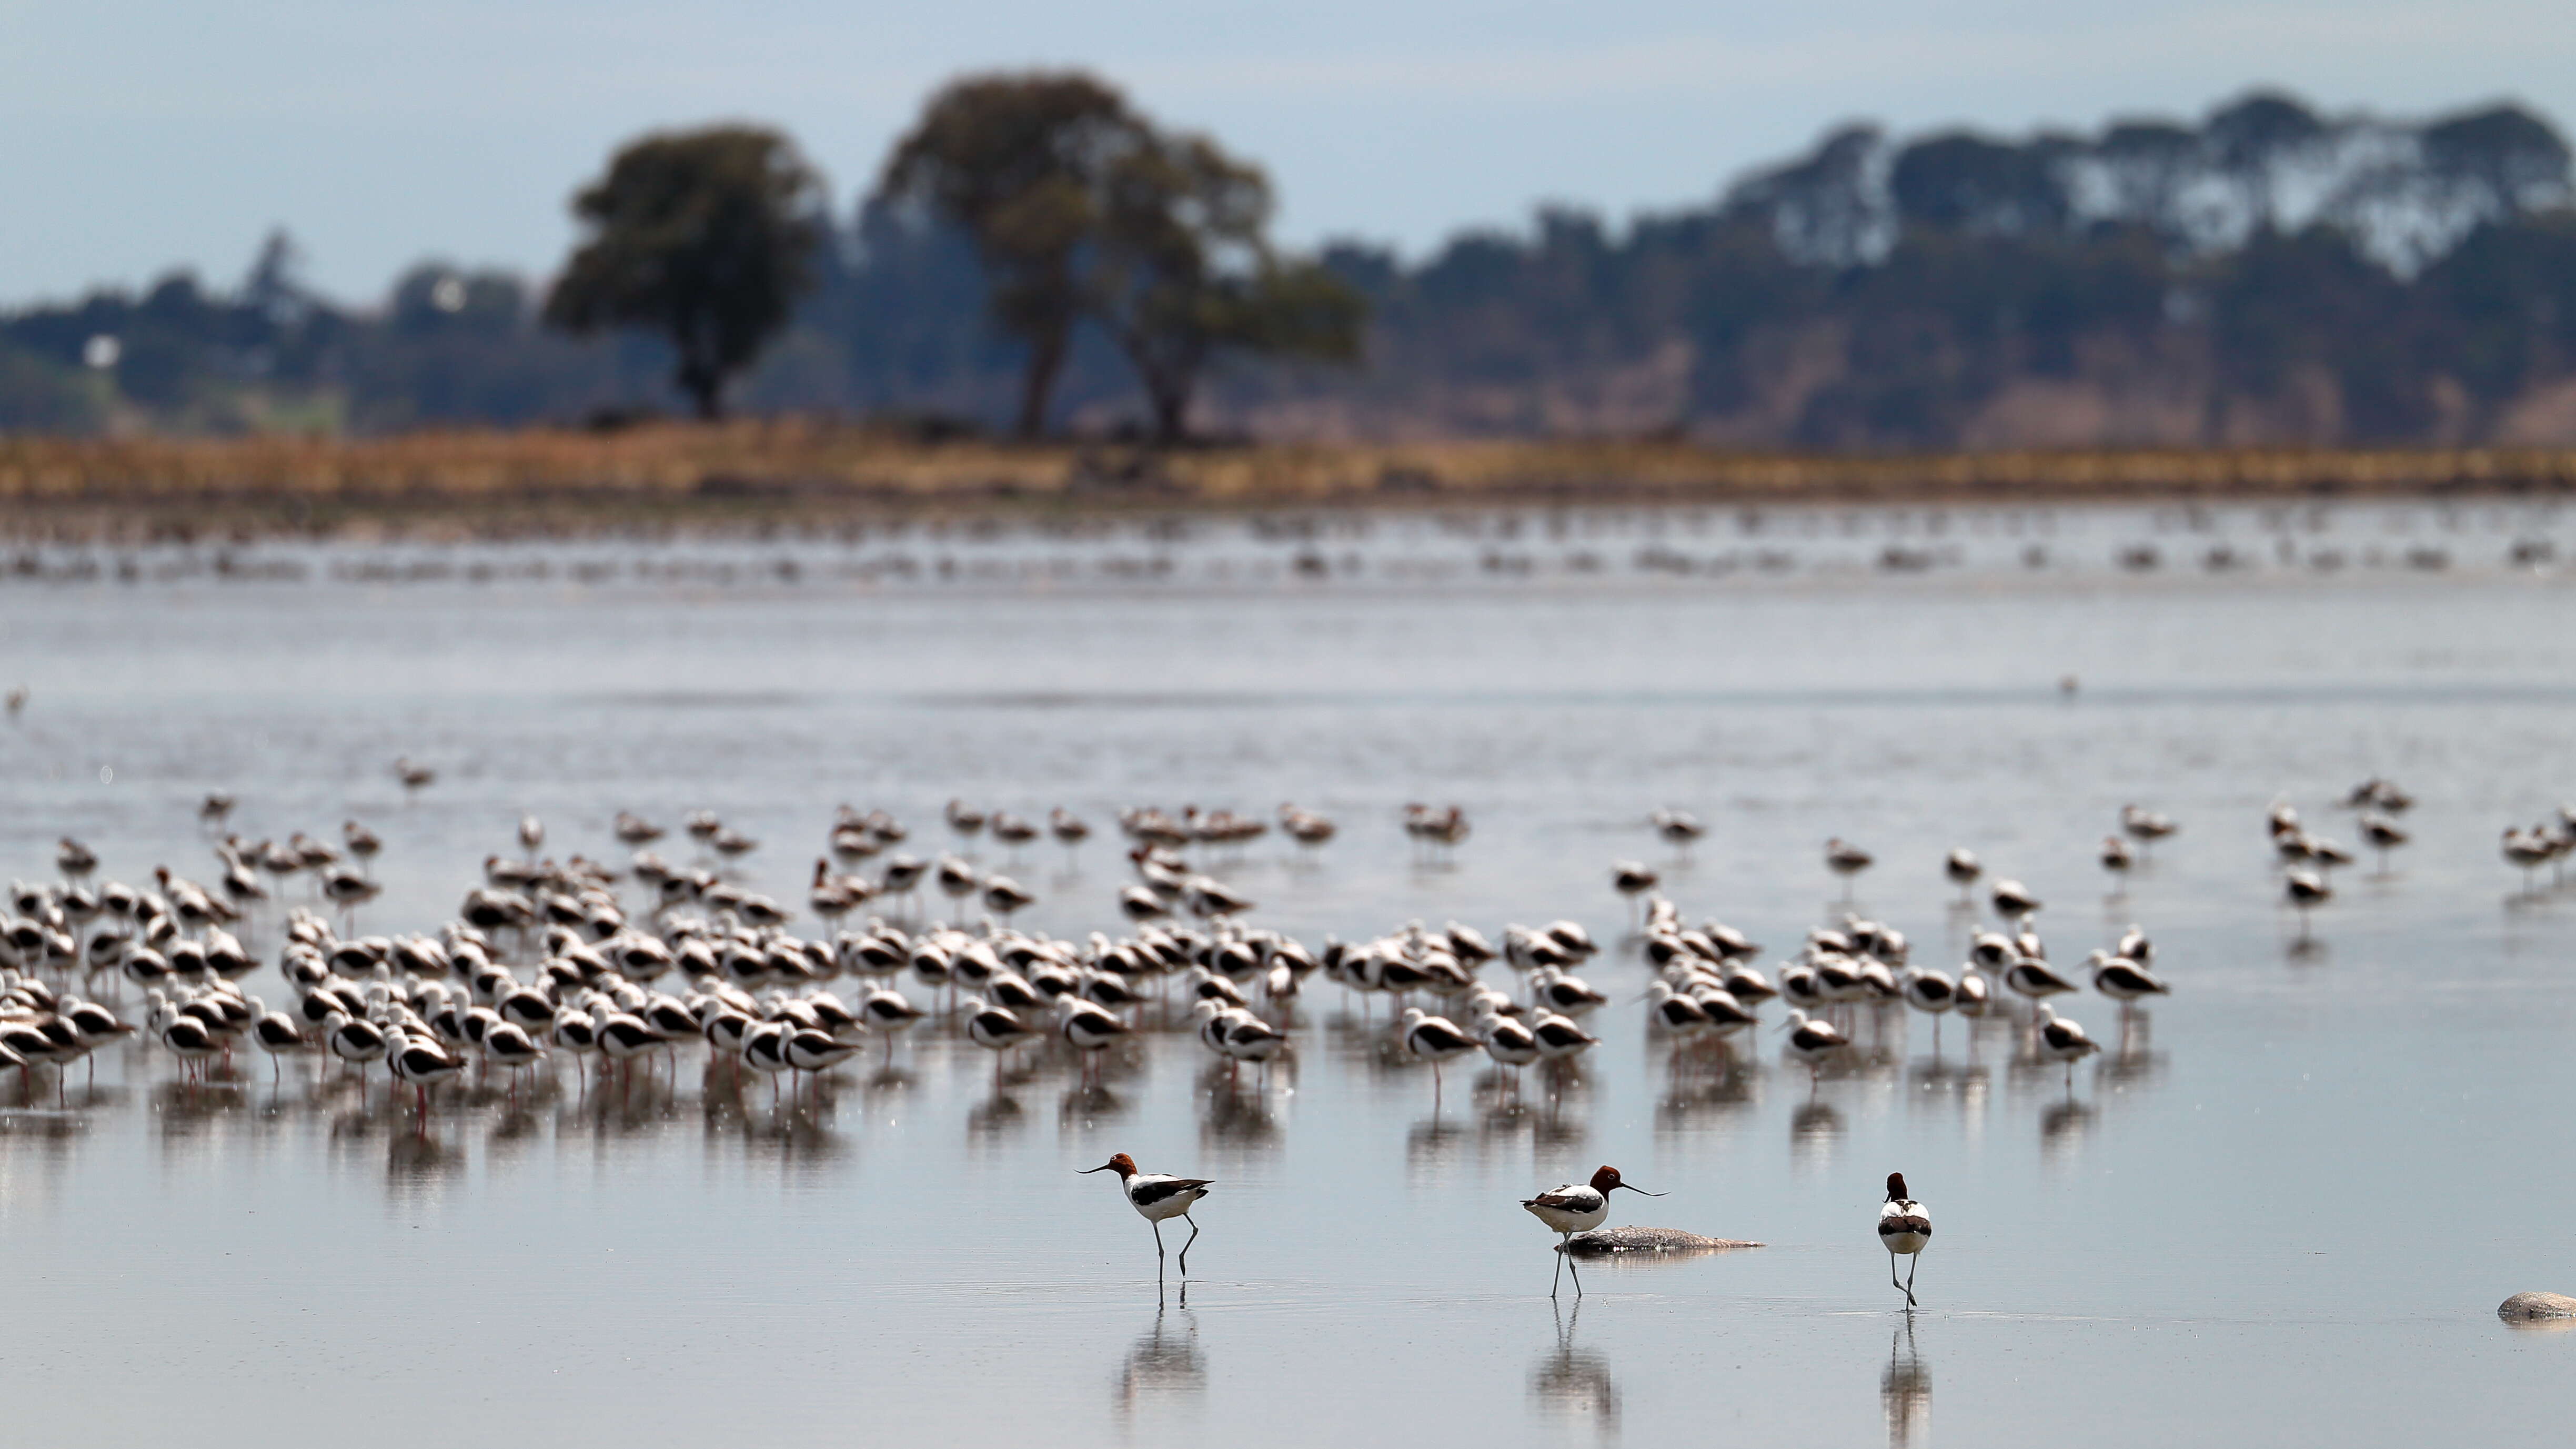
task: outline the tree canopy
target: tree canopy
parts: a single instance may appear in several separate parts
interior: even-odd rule
[[[972,238],[990,277],[990,316],[1029,349],[1015,430],[1025,438],[1044,432],[1048,403],[1086,304],[1082,256],[1098,239],[1105,179],[1122,158],[1149,144],[1149,129],[1116,90],[1081,72],[975,75],[953,82],[930,100],[916,126],[897,143],[879,181],[878,196],[889,203],[917,207],[963,229]]]
[[[1266,239],[1273,203],[1267,179],[1258,168],[1228,155],[1206,136],[1154,136],[1119,156],[1108,172],[1099,231],[1100,260],[1089,291],[1091,305],[1135,370],[1149,399],[1157,440],[1173,442],[1187,435],[1190,401],[1210,362],[1224,350],[1348,363],[1359,356],[1366,303],[1357,290],[1312,263],[1279,259]]]
[[[1257,168],[1212,140],[1155,123],[1096,80],[1018,76],[962,81],[923,113],[941,161],[832,214],[814,197],[787,209],[826,241],[800,251],[810,289],[782,306],[785,330],[724,389],[741,407],[880,417],[931,436],[1050,420],[1082,434],[1503,435],[1674,433],[1756,447],[1874,448],[2312,442],[2576,442],[2576,202],[2568,146],[2548,119],[2502,104],[2416,121],[2315,111],[2284,95],[2257,95],[2193,120],[2124,117],[2090,132],[1908,138],[1853,125],[1694,204],[1617,221],[1557,206],[1516,225],[1479,226],[1422,255],[1340,241],[1309,260],[1270,242],[1272,192]],[[79,431],[389,430],[435,424],[619,421],[676,370],[680,348],[652,319],[577,337],[541,322],[541,289],[502,271],[426,260],[370,306],[340,305],[300,285],[293,244],[274,238],[236,279],[173,275],[0,315],[0,426]],[[1056,354],[1033,414],[1031,332],[1054,328]],[[949,111],[948,102],[985,84],[1009,93]],[[1354,354],[1365,336],[1366,368],[1301,366]]]
[[[572,208],[588,232],[546,300],[546,321],[578,335],[619,327],[653,330],[668,340],[676,356],[674,380],[704,419],[721,415],[724,386],[789,322],[795,300],[811,281],[809,258],[824,235],[820,182],[783,135],[757,127],[723,126],[648,137],[622,148],[602,178],[577,194]]]

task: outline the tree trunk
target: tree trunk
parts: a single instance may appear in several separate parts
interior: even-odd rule
[[[1044,435],[1050,395],[1066,356],[1069,326],[1060,324],[1041,329],[1029,338],[1030,352],[1025,373],[1022,399],[1016,426],[1017,435],[1024,440],[1034,440]]]
[[[696,417],[703,422],[714,422],[723,418],[722,392],[722,378],[710,371],[690,369],[683,372],[681,384],[692,400]]]
[[[1203,349],[1179,345],[1166,352],[1156,349],[1153,337],[1132,328],[1121,330],[1119,342],[1147,395],[1152,416],[1155,442],[1171,446],[1187,440],[1188,410],[1204,355]]]
[[[1188,411],[1192,392],[1192,380],[1186,373],[1148,381],[1148,391],[1154,415],[1156,441],[1168,445],[1177,444],[1186,440]]]
[[[694,327],[682,326],[674,339],[680,357],[674,374],[677,386],[691,398],[697,418],[704,423],[722,419],[723,367],[703,354],[711,349],[701,344],[701,335]]]

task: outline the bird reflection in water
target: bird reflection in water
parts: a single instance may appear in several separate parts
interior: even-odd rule
[[[1276,1147],[1280,1132],[1267,1089],[1246,1082],[1227,1064],[1213,1063],[1201,1071],[1196,1082],[1198,1098],[1202,1105],[1201,1138],[1203,1144],[1261,1148]]]
[[[1907,1313],[1892,1336],[1890,1358],[1881,1378],[1881,1398],[1890,1449],[1903,1449],[1919,1441],[1928,1442],[1933,1384],[1930,1370],[1915,1347],[1913,1314]]]
[[[1530,1397],[1541,1409],[1556,1417],[1591,1420],[1605,1441],[1618,1435],[1620,1404],[1618,1390],[1604,1354],[1577,1348],[1575,1340],[1582,1304],[1578,1298],[1570,1309],[1556,1308],[1556,1336],[1553,1348],[1542,1356],[1531,1373]]]
[[[1024,1112],[1017,1100],[997,1088],[993,1094],[971,1108],[967,1115],[967,1135],[970,1144],[989,1143],[1022,1130],[1026,1125]]]
[[[1991,1069],[1978,1063],[1958,1064],[1933,1059],[1915,1064],[1904,1074],[1905,1101],[1909,1111],[1953,1111],[1964,1123],[1973,1123],[1983,1112],[1992,1090]]]
[[[1407,1165],[1418,1181],[1425,1178],[1438,1182],[1444,1175],[1443,1170],[1455,1165],[1461,1150],[1472,1138],[1468,1128],[1456,1120],[1435,1115],[1416,1122],[1407,1134]]]
[[[1818,1170],[1830,1165],[1835,1147],[1846,1128],[1841,1114],[1830,1104],[1815,1099],[1802,1104],[1792,1113],[1790,1121],[1790,1144],[1793,1164],[1801,1169]]]
[[[1698,1126],[1741,1116],[1753,1106],[1758,1067],[1750,1058],[1739,1055],[1731,1044],[1722,1042],[1673,1050],[1668,1066],[1668,1090],[1657,1100],[1656,1119],[1659,1131],[1688,1131]]]
[[[387,1190],[399,1199],[409,1197],[459,1178],[466,1167],[466,1155],[435,1136],[399,1131],[387,1133],[386,1180]]]
[[[2152,1016],[2141,1009],[2124,1022],[2117,1050],[2107,1053],[2098,1059],[2095,1068],[2097,1090],[2121,1091],[2155,1085],[2162,1077],[2168,1064],[2168,1055],[2152,1049]]]
[[[519,1160],[524,1156],[528,1147],[540,1138],[539,1118],[527,1105],[514,1103],[510,1108],[493,1120],[486,1134],[485,1161],[496,1166]]]
[[[1169,1310],[1159,1297],[1152,1326],[1127,1352],[1113,1386],[1112,1408],[1123,1426],[1131,1426],[1138,1410],[1162,1404],[1193,1404],[1206,1393],[1207,1367],[1199,1346],[1196,1321],[1188,1306],[1188,1284],[1185,1279],[1180,1288],[1177,1314]]]
[[[1064,1127],[1083,1127],[1124,1115],[1129,1104],[1111,1090],[1105,1082],[1087,1084],[1077,1083],[1067,1086],[1059,1101],[1058,1123]]]
[[[2049,1106],[2041,1113],[2040,1126],[2043,1161],[2055,1162],[2082,1147],[2086,1133],[2097,1114],[2096,1109],[2083,1101],[2071,1096]]]

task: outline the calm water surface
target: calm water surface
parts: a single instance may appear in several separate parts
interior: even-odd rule
[[[533,810],[559,849],[617,858],[609,816],[712,808],[765,842],[746,874],[794,902],[836,803],[893,809],[933,848],[949,795],[1009,809],[1309,805],[1341,819],[1342,837],[1311,861],[1263,841],[1222,870],[1301,936],[1574,917],[1619,938],[1612,859],[1653,860],[1686,915],[1724,917],[1782,952],[1841,908],[1818,851],[1836,833],[1879,852],[1859,900],[1948,966],[1971,926],[1936,867],[1960,843],[2049,900],[2040,925],[2063,963],[2142,921],[2177,992],[2131,1026],[2089,993],[2068,1010],[2116,1049],[2074,1073],[2025,1059],[2009,1026],[1864,1019],[1858,1060],[1813,1088],[1768,1030],[1731,1055],[1648,1038],[1633,945],[1587,972],[1618,996],[1578,1074],[1518,1101],[1464,1062],[1442,1092],[1319,978],[1279,1071],[1230,1083],[1185,1031],[1140,1041],[1091,1089],[1055,1057],[997,1086],[987,1054],[933,1028],[844,1068],[795,1112],[684,1056],[676,1090],[445,1095],[426,1129],[317,1064],[191,1093],[156,1049],[101,1053],[96,1084],[0,1113],[0,1224],[16,1309],[0,1321],[0,1388],[23,1443],[539,1442],[657,1444],[924,1436],[946,1443],[1680,1442],[1969,1443],[2422,1442],[2560,1412],[2576,1337],[2506,1330],[2491,1309],[2516,1289],[2576,1290],[2567,1234],[2573,892],[2522,896],[2493,839],[2576,792],[2576,641],[2566,576],[2496,561],[2551,518],[2380,512],[2233,524],[2248,557],[2306,559],[2321,537],[2447,538],[2458,565],[2236,568],[2120,567],[2116,549],[2189,530],[2151,511],[2053,517],[2090,563],[2028,567],[2008,534],[1933,569],[1875,567],[1892,515],[1784,569],[1490,568],[1452,531],[1383,523],[1318,581],[1238,540],[1164,541],[1164,573],[965,569],[940,582],[822,568],[710,582],[721,546],[657,545],[672,574],[529,572],[529,550],[468,551],[448,574],[395,575],[396,550],[320,549],[267,576],[168,567],[0,586],[12,674],[33,700],[1,738],[4,870],[38,878],[64,832],[99,848],[107,877],[213,873],[194,801],[226,787],[252,836],[371,821],[388,839],[366,930],[433,929]],[[1607,1161],[1668,1198],[1624,1200],[1617,1218],[1765,1241],[1758,1252],[1590,1269],[1588,1297],[1549,1302],[1550,1240],[1516,1200]],[[2379,772],[2419,797],[2391,871],[2347,870],[2307,949],[2278,905],[2260,812],[2278,794],[2349,842],[2342,790]],[[1215,1180],[1187,1289],[1157,1294],[1149,1233],[1090,1167],[1117,1151]],[[1043,897],[1023,922],[1063,935],[1108,928],[1124,863],[1099,839],[1076,860],[1035,848],[1010,869]],[[1939,1224],[1907,1322],[1871,1229],[1887,1171],[1903,1169]],[[2092,849],[2131,799],[2185,824],[2113,901]],[[1464,804],[1477,830],[1449,864],[1416,863],[1394,819],[1407,799]],[[1713,830],[1684,863],[1644,826],[1657,805],[1695,809]],[[440,783],[406,804],[386,767],[400,753],[438,765]]]

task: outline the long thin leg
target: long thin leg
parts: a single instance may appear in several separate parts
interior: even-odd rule
[[[1159,1221],[1149,1220],[1157,1243],[1158,1263],[1158,1283],[1162,1277],[1162,1264],[1165,1257],[1165,1248],[1159,1232]]]
[[[1897,1281],[1894,1270],[1894,1263],[1895,1253],[1891,1248],[1890,1253],[1891,1275],[1891,1285],[1899,1288],[1906,1297],[1909,1308],[1915,1307],[1915,1300],[1907,1283]]]
[[[1911,1292],[1911,1284],[1915,1275],[1919,1270],[1920,1257],[1919,1252],[1913,1256],[1913,1260],[1909,1267],[1905,1286],[1909,1303],[1909,1307],[1914,1306],[1914,1296]]]
[[[1557,1297],[1568,1255],[1562,1251],[1562,1244],[1568,1240],[1569,1235],[1561,1234],[1561,1246],[1555,1271],[1552,1277],[1551,1294],[1552,1301]]]
[[[1584,1294],[1580,1279],[1579,1266],[1569,1250],[1560,1255],[1565,1259],[1567,1270],[1573,1280],[1579,1298]],[[1570,1235],[1565,1241],[1570,1247]]]
[[[1189,1239],[1179,1251],[1178,1258],[1180,1270],[1186,1275],[1186,1259],[1187,1249],[1195,1240],[1199,1233],[1199,1226],[1195,1222],[1194,1218],[1185,1212],[1183,1217],[1191,1223],[1192,1231]]]

